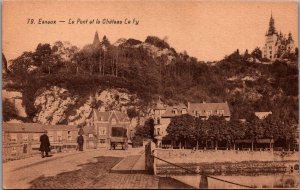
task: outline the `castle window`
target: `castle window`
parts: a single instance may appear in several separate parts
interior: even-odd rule
[[[186,114],[187,112],[185,108],[181,110],[182,115],[183,114]]]
[[[157,118],[157,124],[160,124],[160,118]]]
[[[270,59],[272,59],[272,56],[270,56]]]

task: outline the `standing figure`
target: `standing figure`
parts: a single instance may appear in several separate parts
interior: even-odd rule
[[[49,157],[48,152],[50,152],[50,143],[48,135],[47,137],[47,132],[46,129],[43,135],[41,135],[40,140],[40,149],[42,158],[46,157],[44,156],[48,157],[48,155]],[[44,154],[45,152],[45,156]]]
[[[82,134],[80,134],[77,139],[78,147],[79,147],[79,151],[83,151],[84,137],[83,138]]]

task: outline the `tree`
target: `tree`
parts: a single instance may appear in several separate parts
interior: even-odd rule
[[[134,118],[138,116],[138,113],[135,107],[131,107],[127,109],[127,114],[130,120],[130,121]]]
[[[51,68],[58,67],[62,65],[62,61],[59,54],[54,54],[51,47],[49,43],[43,44],[39,43],[33,55],[34,64],[42,69],[42,71],[46,73],[51,74]]]
[[[18,116],[17,112],[18,113],[14,105],[14,104],[9,101],[5,99],[3,102],[3,121],[8,121],[13,118],[17,117]]]
[[[172,118],[170,123],[167,128],[167,132],[171,138],[172,140],[173,141],[178,142],[181,144],[179,145],[181,149],[181,145],[183,141],[184,143],[186,148],[186,143],[188,139],[192,136],[193,137],[192,129],[194,128],[194,117],[190,116],[192,115],[184,114],[184,115],[176,116]]]
[[[262,60],[262,52],[259,47],[256,47],[251,53],[252,56],[260,60],[261,58]]]
[[[4,73],[9,73],[7,62],[7,61],[2,51],[2,58],[3,66],[2,69],[6,72]]]
[[[34,58],[34,53],[30,52],[23,52],[23,54],[12,61],[12,65],[10,65],[10,69],[15,76],[19,76],[24,79],[27,74],[28,74],[28,68],[29,70],[30,66],[35,65]]]
[[[195,123],[194,127],[192,131],[192,134],[194,134],[194,136],[197,142],[196,144],[196,148],[198,149],[198,145],[200,141],[202,145],[203,145],[205,141],[205,146],[207,149],[206,144],[208,143],[206,143],[209,136],[208,135],[208,130],[207,125],[204,124],[205,120],[204,122],[201,118],[197,117],[195,119]]]
[[[223,140],[227,140],[226,137],[227,131],[226,125],[226,121],[224,117],[215,116],[211,116],[204,122],[208,124],[209,129],[209,133],[214,140],[215,142],[215,147],[217,150],[218,146],[218,142]]]
[[[247,122],[246,125],[247,127],[245,137],[251,140],[251,146],[252,152],[254,148],[254,144],[257,140],[262,138],[264,134],[264,129],[261,120],[253,114],[251,114],[250,118],[249,118],[246,120],[250,122]]]
[[[106,47],[110,46],[110,43],[107,37],[105,36],[107,35],[104,35],[102,40],[102,44]]]
[[[238,119],[231,119],[228,124],[229,128],[228,131],[229,129],[229,134],[230,138],[233,143],[234,147],[233,148],[235,151],[236,141],[236,140],[243,139],[244,139],[246,131],[246,127],[245,123],[241,123]]]
[[[144,125],[141,125],[136,128],[135,135],[137,137],[147,138],[154,139],[154,121],[151,117],[150,119],[146,120]]]

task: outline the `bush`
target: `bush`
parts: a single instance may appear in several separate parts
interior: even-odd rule
[[[169,49],[170,47],[168,43],[163,40],[159,39],[158,37],[152,36],[148,36],[145,41],[147,43],[151,44],[155,46],[163,49],[167,48]]]

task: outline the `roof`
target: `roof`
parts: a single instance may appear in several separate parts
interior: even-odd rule
[[[43,127],[47,130],[78,130],[80,129],[76,126],[72,125],[46,125]]]
[[[182,110],[186,109],[187,111],[187,106],[186,106],[183,104],[178,104],[180,105],[171,106],[167,106],[166,109],[165,113],[160,117],[173,117],[179,115],[183,114],[182,113]],[[176,110],[178,110],[175,113],[171,111]]]
[[[4,122],[3,124],[2,122],[2,130],[8,132],[18,132],[37,133],[42,133],[46,130],[77,130],[79,129],[75,126],[67,125],[47,125],[36,123],[8,123]]]
[[[227,102],[223,103],[189,103],[188,113],[191,115],[195,115],[195,111],[198,111],[198,115],[201,116],[207,116],[206,113],[208,111],[212,111],[212,115],[218,115],[217,110],[224,110],[224,112],[223,116],[230,116],[230,110]]]
[[[45,130],[41,124],[35,123],[9,123],[3,122],[2,125],[2,131],[9,132],[19,132],[36,133],[43,133]]]
[[[269,115],[273,113],[270,111],[268,112],[255,112],[255,116],[256,116],[260,119],[264,119],[265,118]]]
[[[114,111],[108,111],[102,112],[95,109],[94,110],[95,120],[100,121],[108,121],[112,114],[115,114],[119,121],[129,121],[129,119],[127,115],[128,114],[126,114],[122,112],[113,110]]]

